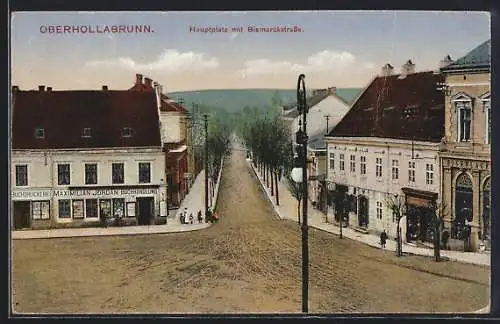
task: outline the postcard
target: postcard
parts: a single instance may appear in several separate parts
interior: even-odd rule
[[[10,159],[11,315],[188,314],[283,314],[336,316],[350,314],[476,314],[490,312],[491,222],[491,92],[490,14],[484,12],[356,11],[138,12],[13,12],[11,22],[11,136]]]

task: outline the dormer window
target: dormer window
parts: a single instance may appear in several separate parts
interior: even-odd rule
[[[127,138],[132,137],[133,133],[133,132],[132,128],[128,127],[124,127],[122,130],[122,137],[126,137]]]
[[[83,128],[82,137],[85,138],[91,138],[92,136],[91,128]]]
[[[46,138],[45,137],[45,135],[44,128],[36,128],[35,131],[35,138],[40,139]]]
[[[464,93],[458,93],[453,100],[456,115],[457,125],[457,142],[468,142],[471,137],[471,129],[472,107],[472,99]]]

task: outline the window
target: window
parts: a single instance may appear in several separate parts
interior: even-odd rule
[[[76,219],[83,219],[84,217],[83,200],[73,200],[72,203],[72,208],[73,218]]]
[[[350,172],[354,173],[355,171],[356,173],[356,159],[355,155],[351,155],[350,158]]]
[[[376,203],[377,207],[376,211],[377,215],[377,219],[381,220],[383,215],[382,202],[378,201]]]
[[[35,220],[45,220],[50,219],[50,202],[48,201],[33,201],[32,204],[32,218]]]
[[[28,184],[28,172],[27,165],[16,165],[16,186],[27,186]]]
[[[58,164],[58,185],[69,185],[70,183],[70,164]]]
[[[35,131],[35,138],[41,139],[45,138],[45,135],[44,128],[36,128]]]
[[[360,174],[362,175],[366,175],[366,156],[361,156],[360,159]]]
[[[434,175],[433,168],[433,164],[426,164],[426,184],[428,185],[432,185],[433,183],[433,173]]]
[[[112,183],[115,184],[123,184],[124,182],[124,163],[112,163]]]
[[[92,137],[91,132],[91,128],[83,128],[82,137],[85,138],[90,138]]]
[[[94,164],[85,164],[85,184],[97,184],[97,164],[93,163]]]
[[[59,209],[59,218],[71,218],[71,211],[70,200],[60,200],[58,201]]]
[[[344,154],[340,154],[339,159],[339,167],[340,171],[344,171],[345,167],[344,162]]]
[[[97,218],[98,216],[97,199],[88,199],[85,201],[86,213],[86,218]]]
[[[399,161],[397,160],[392,160],[392,179],[394,180],[398,180],[399,178]]]
[[[125,217],[125,200],[123,199],[113,199],[112,204],[113,202],[113,217],[118,217],[122,218]]]
[[[415,162],[413,161],[409,161],[408,168],[408,181],[411,182],[415,182]]]
[[[487,144],[491,144],[491,115],[490,100],[486,100],[488,101],[484,101],[485,119],[485,124],[486,122],[485,128],[486,126],[485,143]]]
[[[471,120],[472,110],[471,101],[456,101],[455,105],[457,116],[457,138],[459,142],[465,142],[469,141],[471,133]]]
[[[329,156],[329,166],[330,170],[334,170],[335,166],[335,153],[330,153]]]
[[[378,178],[382,177],[382,158],[376,158],[376,177]]]
[[[133,133],[133,132],[132,128],[128,127],[124,127],[122,130],[122,137],[132,137]]]
[[[111,214],[111,200],[109,199],[102,199],[99,201],[100,205],[100,216],[102,219],[106,219],[112,217]]]
[[[150,183],[150,163],[139,163],[139,183]]]

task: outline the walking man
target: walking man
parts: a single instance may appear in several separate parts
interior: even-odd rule
[[[200,209],[198,212],[197,219],[198,217],[198,222],[201,223],[202,223],[203,218],[202,217],[202,213]]]
[[[388,237],[387,236],[385,229],[384,229],[380,236],[380,243],[382,248],[385,248],[386,246],[386,241]]]

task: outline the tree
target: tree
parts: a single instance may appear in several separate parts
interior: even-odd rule
[[[441,246],[441,233],[444,227],[444,218],[448,213],[447,205],[443,202],[439,203],[440,202],[431,202],[428,206],[432,212],[432,217],[430,225],[432,229],[434,242],[434,253],[435,261],[438,262],[441,260],[440,254]]]
[[[393,218],[394,216],[397,224],[396,239],[397,245],[396,252],[397,256],[402,256],[402,241],[400,225],[400,220],[406,212],[406,203],[404,197],[401,195],[396,194],[392,195],[390,194],[385,200],[385,204],[388,209],[392,211]]]

